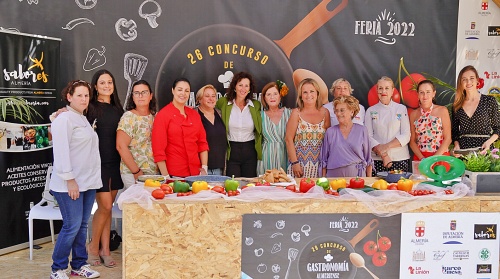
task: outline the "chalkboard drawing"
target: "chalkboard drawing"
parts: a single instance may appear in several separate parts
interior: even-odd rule
[[[71,30],[74,28],[78,25],[88,23],[94,25],[95,25],[93,21],[87,18],[77,18],[70,21],[66,24],[67,25],[61,28],[67,30]]]
[[[279,275],[275,275],[274,274],[273,279],[278,279],[281,277]]]
[[[264,252],[263,248],[257,248],[259,249],[254,249],[254,252],[257,257],[258,257],[262,256]]]
[[[115,24],[115,28],[116,32],[121,39],[125,41],[132,41],[136,39],[137,35],[137,25],[135,21],[133,20],[128,20],[124,18],[119,18]]]
[[[296,232],[293,232],[291,235],[291,239],[295,242],[299,242],[300,240],[300,233]]]
[[[0,27],[0,30],[4,30],[6,31],[20,33],[20,31],[16,28],[8,28]]]
[[[305,224],[301,227],[301,231],[307,236],[309,236],[309,232],[311,231],[311,227],[307,224]]]
[[[275,232],[277,233],[273,233],[270,237],[270,238],[274,238],[278,236],[283,236],[283,234],[279,232]]]
[[[124,77],[128,82],[128,86],[127,93],[124,104],[124,108],[126,108],[129,97],[131,93],[133,83],[140,80],[144,73],[148,63],[148,59],[142,55],[131,53],[127,53],[124,57]]]
[[[273,264],[271,268],[271,269],[273,273],[277,273],[279,272],[281,268],[280,269],[280,265],[276,264]],[[278,277],[279,279],[279,274]]]
[[[97,4],[97,0],[75,0],[76,4],[82,9],[91,9]]]
[[[248,246],[252,245],[254,241],[252,237],[246,237],[245,240],[245,244]]]
[[[379,277],[378,277],[369,270],[365,265],[365,261],[363,257],[360,254],[356,253],[350,253],[349,257],[352,264],[358,268],[363,268],[375,279],[379,279]]]
[[[235,74],[231,71],[226,71],[225,73],[218,76],[218,81],[223,84],[224,88],[229,88],[230,83],[234,75]]]
[[[275,243],[272,248],[271,251],[272,255],[273,254],[277,253],[281,251],[281,242],[277,243]]]
[[[27,2],[29,5],[34,4],[36,4],[37,5],[39,1],[37,0],[27,0]],[[22,0],[19,0],[19,2],[22,2]]]
[[[265,273],[267,270],[267,265],[263,264],[265,263],[260,263],[257,267],[258,272],[261,273]]]
[[[294,248],[289,248],[288,252],[288,256],[289,264],[286,272],[285,279],[288,279],[289,272],[292,262],[295,261],[299,252],[300,251]]]
[[[91,48],[88,52],[85,61],[83,65],[83,70],[86,71],[90,71],[97,68],[102,66],[105,65],[106,61],[106,56],[105,58],[104,54],[106,50],[104,46],[101,46],[102,50],[103,51],[100,51],[95,48]]]
[[[159,17],[161,15],[162,11],[161,7],[156,1],[152,0],[145,0],[140,6],[138,11],[141,18],[147,19],[147,20],[149,24],[152,28],[156,28],[158,27],[158,23],[156,21],[157,17]],[[149,2],[152,3],[156,5],[156,11],[155,11],[151,13],[144,13],[143,8],[144,5]]]
[[[255,221],[254,222],[253,227],[256,228],[260,229],[261,227],[262,229],[262,222],[261,220],[257,220]]]
[[[285,222],[284,220],[280,220],[276,222],[276,228],[279,229],[283,229],[285,226]]]

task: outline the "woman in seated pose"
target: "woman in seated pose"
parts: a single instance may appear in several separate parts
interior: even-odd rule
[[[255,89],[253,78],[249,73],[244,72],[240,72],[234,75],[227,92],[226,96],[221,98],[217,102],[216,107],[221,110],[222,118],[226,127],[227,137],[229,144],[227,155],[226,174],[229,176],[235,175],[237,177],[257,177],[257,161],[261,160],[262,152],[262,121],[260,112],[261,108],[260,102],[253,99],[253,93]]]
[[[117,132],[116,147],[121,157],[120,172],[126,189],[134,184],[140,175],[154,175],[159,173],[156,163],[154,161],[151,142],[151,134],[154,118],[156,111],[156,101],[154,95],[148,82],[144,80],[139,80],[134,83],[132,87],[132,91],[126,103],[127,104],[126,111],[122,116],[118,125]]]
[[[413,160],[418,161],[433,155],[449,155],[448,149],[451,142],[451,123],[448,111],[446,107],[434,104],[436,92],[434,85],[431,80],[423,80],[418,84],[417,89],[420,109],[415,110],[411,113],[410,118],[411,136],[409,145],[414,154]]]
[[[206,134],[199,115],[195,110],[186,106],[190,96],[190,82],[184,78],[178,78],[173,83],[172,88],[173,100],[156,114],[153,125],[152,132],[152,145],[154,160],[157,164],[161,174],[168,177],[183,177],[197,175],[206,175],[208,168],[208,143],[206,139]]]
[[[321,151],[322,176],[331,177],[347,177],[364,176],[371,177],[372,173],[373,161],[371,157],[371,152],[369,144],[369,136],[366,127],[357,123],[353,123],[353,119],[359,111],[359,103],[356,98],[349,96],[341,96],[334,99],[333,104],[335,113],[339,123],[329,128],[326,132]]]
[[[351,84],[347,80],[343,78],[339,78],[333,82],[330,92],[333,94],[334,99],[340,96],[352,96],[353,88],[352,90]],[[365,109],[360,103],[358,112],[354,117],[352,121],[357,124],[364,125],[365,115]],[[339,123],[334,112],[334,106],[333,101],[323,105],[323,106],[329,110],[331,121],[331,126],[337,125]]]
[[[376,171],[387,170],[396,170],[409,171],[410,167],[409,161],[410,157],[408,147],[411,134],[407,109],[404,105],[393,102],[392,97],[394,89],[394,82],[388,77],[384,76],[377,82],[377,90],[379,102],[367,109],[365,117],[365,125],[368,131],[370,138],[370,145],[372,149],[372,157],[374,160],[374,164]]]
[[[206,132],[206,135],[209,147],[208,156],[208,169],[207,174],[212,175],[222,175],[224,172],[227,147],[227,141],[222,138],[226,133],[226,129],[222,120],[220,110],[216,109],[215,107],[217,99],[216,90],[213,85],[209,84],[199,89],[196,95],[196,102],[200,105],[194,110],[197,110],[201,118],[202,123]]]
[[[290,116],[291,110],[285,107],[282,107],[281,100],[287,93],[288,89],[285,85],[281,83],[281,87],[275,82],[270,82],[263,87],[262,91],[262,99],[263,111],[261,112],[263,141],[262,148],[262,159],[259,163],[258,174],[260,175],[264,174],[266,170],[273,169],[286,169],[288,160],[285,142],[285,129]]]
[[[314,79],[306,78],[299,83],[298,90],[297,104],[298,108],[293,109],[286,128],[286,146],[289,160],[288,173],[294,177],[298,178],[303,177],[314,178],[320,176],[320,154],[325,132],[330,126],[330,116],[328,110],[322,107],[321,100],[319,97],[319,85]]]
[[[494,97],[481,94],[478,90],[478,85],[479,77],[477,71],[474,67],[469,65],[463,68],[460,72],[457,79],[457,90],[453,104],[452,119],[452,137],[454,144],[454,150],[463,149],[476,148],[489,149],[493,143],[497,140],[500,133],[500,115],[498,105]]]

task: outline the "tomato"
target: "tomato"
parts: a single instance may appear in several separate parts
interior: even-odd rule
[[[377,180],[374,184],[373,182],[372,188],[378,189],[381,190],[387,190],[388,186],[388,182],[383,179],[381,179]]]
[[[369,90],[368,95],[368,102],[369,106],[372,106],[378,103],[379,101],[379,99],[377,89],[377,84],[376,84]],[[400,99],[401,99],[399,91],[395,88],[393,92],[392,99],[394,102],[399,103],[400,103]]]
[[[379,251],[375,253],[372,258],[372,262],[375,266],[379,267],[384,266],[387,262],[387,257],[386,253],[382,251]]]
[[[398,190],[404,191],[408,192],[412,190],[413,186],[413,181],[410,179],[401,178],[398,182],[397,185]]]
[[[243,190],[249,187],[250,186],[244,185],[246,186],[242,186],[241,189],[242,190]]]
[[[287,185],[285,189],[287,190],[291,190],[289,191],[295,192],[296,190],[296,189],[295,185],[288,185],[288,187]]]
[[[378,248],[377,243],[376,245],[375,241],[370,240],[365,243],[363,247],[363,250],[366,255],[371,256],[375,254],[377,252]]]
[[[338,190],[340,188],[346,188],[347,183],[345,179],[343,178],[338,178],[340,179],[335,179],[330,181],[329,184],[332,190]]]
[[[384,252],[390,249],[392,245],[391,240],[387,237],[383,236],[385,237],[380,237],[378,240],[378,244],[379,250]]]
[[[263,180],[257,182],[256,181],[255,186],[271,186],[271,183],[267,181]]]
[[[388,185],[387,190],[398,190],[397,184],[396,183],[392,183]]]
[[[419,102],[418,97],[417,86],[420,81],[425,80],[425,77],[422,75],[417,73],[413,73],[408,76],[407,76],[401,81],[401,85],[403,104],[407,105],[406,106],[414,109],[419,107]]]
[[[152,191],[152,196],[156,199],[163,199],[165,196],[165,192],[163,190],[159,189],[156,189]]]
[[[357,177],[356,178],[352,178],[350,179],[349,188],[364,188],[364,179]]]
[[[164,191],[166,195],[167,194],[171,194],[173,193],[173,189],[170,185],[166,184],[162,184],[160,187],[160,189]]]
[[[220,186],[221,185],[217,185],[215,186],[210,190],[212,190],[218,193],[224,193],[225,191],[224,187]]]

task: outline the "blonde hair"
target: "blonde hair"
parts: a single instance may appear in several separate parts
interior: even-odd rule
[[[347,83],[349,90],[350,94],[354,93],[351,85],[349,81],[343,78],[339,78],[333,82],[331,87],[329,91],[333,96],[335,89],[335,88],[340,82],[344,82]]]
[[[318,109],[319,110],[322,106],[322,100],[320,97],[320,87],[319,85],[314,79],[310,78],[306,78],[299,83],[297,93],[297,105],[300,111],[304,107],[304,103],[302,99],[302,87],[306,84],[312,84],[315,89],[317,93],[316,109]]]
[[[382,81],[386,81],[390,82],[394,90],[395,86],[395,85],[392,79],[386,76],[382,76],[377,82],[378,85],[378,82]],[[392,99],[392,94],[391,97]]]
[[[353,115],[351,116],[351,120],[352,119],[358,114],[360,110],[359,106],[359,102],[355,97],[351,96],[338,96],[340,97],[336,97],[333,102],[334,109],[336,108],[338,104],[340,104],[345,103],[349,109],[353,111]]]
[[[213,85],[209,84],[207,84],[199,89],[196,94],[196,103],[198,104],[202,98],[205,90],[208,89],[212,89],[217,95],[217,91],[216,89]]]

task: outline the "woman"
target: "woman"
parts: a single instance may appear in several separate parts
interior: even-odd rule
[[[288,88],[283,83],[281,89],[276,82],[270,82],[263,87],[262,92],[263,96],[262,101],[263,111],[261,111],[263,141],[262,150],[262,159],[258,164],[258,174],[261,175],[265,173],[265,170],[274,169],[287,169],[287,155],[285,143],[285,131],[286,125],[290,116],[291,110],[282,106],[281,103],[283,97],[287,94]]]
[[[53,121],[51,128],[53,139],[53,148],[54,162],[53,173],[50,183],[50,189],[58,204],[63,218],[63,225],[54,248],[52,270],[50,278],[55,279],[68,278],[65,271],[68,266],[70,253],[72,254],[71,265],[71,275],[79,275],[88,278],[96,278],[100,276],[99,272],[92,269],[86,262],[88,257],[85,246],[88,223],[95,197],[96,189],[102,188],[102,182],[100,178],[101,169],[97,135],[83,114],[88,109],[91,87],[86,81],[77,80],[69,83],[62,92],[62,97],[67,104],[67,111],[63,112]]]
[[[212,175],[221,175],[224,173],[225,163],[225,158],[227,150],[227,141],[221,139],[221,135],[226,135],[226,129],[222,120],[220,111],[215,108],[217,97],[216,88],[210,84],[199,89],[196,95],[196,101],[199,105],[196,109],[200,115],[203,126],[205,130],[208,143],[210,149],[208,152],[208,169],[207,174]]]
[[[232,80],[228,89],[226,96],[221,98],[217,102],[216,107],[221,110],[222,118],[226,127],[227,137],[229,144],[227,155],[226,173],[228,176],[245,177],[257,177],[257,160],[261,160],[262,156],[262,123],[260,111],[262,106],[259,101],[253,99],[253,92],[255,92],[255,85],[252,77],[249,73],[243,72],[239,72],[233,76]]]
[[[330,91],[333,95],[334,99],[340,96],[351,96],[353,91],[351,84],[347,80],[343,78],[339,78],[333,82]],[[353,123],[358,123],[356,124],[364,125],[365,113],[365,108],[359,103],[359,111],[353,119]],[[334,108],[333,101],[322,106],[329,110],[331,120],[331,126],[337,125],[339,123],[334,112]]]
[[[481,94],[477,89],[479,78],[477,71],[474,67],[469,65],[463,68],[458,75],[457,84],[457,90],[453,106],[452,117],[453,121],[452,126],[452,136],[454,144],[454,150],[474,148],[489,149],[492,144],[497,140],[500,133],[500,114],[498,110],[498,105],[494,97]]]
[[[288,173],[294,177],[298,178],[302,177],[313,178],[320,176],[320,155],[323,139],[325,132],[330,126],[330,116],[328,110],[323,107],[319,95],[319,85],[314,79],[306,78],[299,83],[298,90],[297,104],[298,108],[293,109],[287,124],[285,138],[287,151],[289,159]]]
[[[94,75],[91,82],[92,94],[87,115],[87,119],[95,129],[99,138],[99,148],[101,159],[101,178],[103,187],[96,192],[96,200],[98,207],[94,214],[92,222],[92,238],[88,245],[89,261],[90,265],[101,265],[101,260],[105,267],[112,267],[116,266],[116,261],[111,257],[111,253],[109,248],[111,224],[111,210],[118,191],[124,187],[120,173],[120,163],[121,159],[116,147],[116,133],[119,121],[123,113],[123,109],[119,99],[115,80],[112,74],[106,70],[99,70]]]
[[[206,175],[208,168],[208,143],[206,139],[206,134],[199,115],[195,110],[186,106],[190,96],[190,82],[184,78],[179,78],[174,81],[172,87],[173,101],[158,112],[154,120],[152,131],[152,145],[154,160],[157,164],[161,174],[168,177],[184,177],[196,175]]]
[[[410,125],[411,135],[409,145],[414,154],[413,161],[419,161],[433,155],[449,155],[448,149],[451,142],[451,123],[448,111],[446,107],[433,104],[435,99],[436,91],[433,83],[429,80],[422,80],[417,87],[418,97],[420,106],[420,110],[414,110],[410,116]]]
[[[347,177],[364,176],[371,177],[373,164],[369,142],[369,136],[366,127],[353,122],[354,117],[359,113],[359,103],[357,99],[351,96],[339,96],[334,99],[333,104],[335,109],[334,111],[338,120],[339,124],[330,127],[326,132],[321,151],[322,173],[322,177]]]
[[[396,170],[409,171],[410,166],[408,145],[410,138],[410,127],[407,109],[404,105],[393,102],[391,98],[394,90],[394,83],[389,77],[383,76],[377,83],[377,90],[379,102],[367,109],[365,117],[365,125],[368,131],[370,138],[370,145],[372,149],[372,157],[374,160],[374,166],[377,171],[386,170]]]
[[[156,107],[156,100],[148,82],[144,80],[138,80],[132,86],[132,91],[127,102],[126,112],[122,116],[118,125],[117,134],[116,147],[121,157],[121,162],[120,166],[121,176],[126,188],[134,184],[139,176],[145,174],[150,175],[159,174],[158,169],[154,161],[151,142],[151,134]]]

